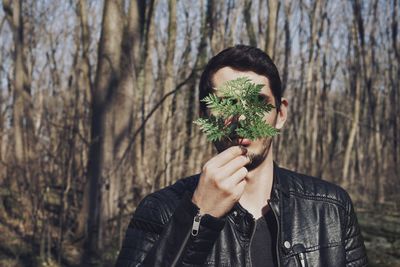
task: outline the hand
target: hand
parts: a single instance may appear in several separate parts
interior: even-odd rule
[[[193,195],[192,200],[200,209],[200,214],[209,214],[215,217],[221,217],[227,213],[242,196],[246,183],[245,178],[248,172],[244,166],[250,162],[249,158],[246,156],[247,150],[246,148],[238,146],[234,146],[229,148],[212,158],[204,165],[200,176],[198,185]]]

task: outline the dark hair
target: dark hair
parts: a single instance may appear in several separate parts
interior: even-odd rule
[[[275,104],[278,111],[280,107],[282,94],[282,88],[279,73],[275,65],[271,59],[266,53],[259,49],[251,46],[243,45],[236,45],[236,46],[225,49],[209,60],[200,78],[199,91],[199,99],[201,100],[213,91],[212,76],[220,69],[224,67],[230,67],[236,70],[243,71],[252,71],[260,75],[267,77],[269,81],[272,93],[275,99]],[[200,101],[200,114],[207,114],[207,107],[204,102]]]

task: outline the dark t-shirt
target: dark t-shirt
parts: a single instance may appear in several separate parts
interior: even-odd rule
[[[273,267],[278,266],[277,262],[276,247],[277,225],[276,220],[271,209],[265,215],[256,220],[256,229],[251,242],[250,247],[251,258],[252,266],[257,267]]]

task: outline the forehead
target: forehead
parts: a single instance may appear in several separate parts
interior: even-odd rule
[[[219,87],[226,82],[240,77],[246,77],[250,79],[253,83],[258,84],[264,84],[264,86],[261,91],[261,93],[262,93],[269,96],[272,94],[268,78],[262,75],[260,75],[252,71],[244,71],[236,70],[230,67],[224,67],[215,72],[215,73],[212,77],[212,83],[217,95],[218,95],[218,90],[215,90]]]

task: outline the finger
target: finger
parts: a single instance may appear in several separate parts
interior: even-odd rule
[[[245,187],[247,183],[248,182],[244,179],[242,179],[236,186],[234,189],[233,193],[236,197],[236,198],[238,201],[241,197],[244,191]]]
[[[230,188],[229,192],[232,197],[233,197],[234,201],[239,201],[244,191],[245,187],[247,184],[247,180],[245,179],[247,172],[247,170],[243,167],[234,175],[224,181],[224,187],[226,188]]]
[[[220,167],[224,165],[233,159],[239,156],[247,153],[247,149],[245,147],[239,146],[233,146],[227,149],[215,156],[212,160],[215,167]]]
[[[248,170],[244,167],[242,167],[234,173],[228,178],[227,179],[231,185],[235,186],[241,182],[241,181],[245,180],[246,175],[248,174]]]
[[[220,167],[219,171],[226,174],[226,175],[230,176],[232,175],[241,168],[243,167],[250,162],[250,159],[246,156],[241,155],[233,159],[224,165],[225,166]]]

